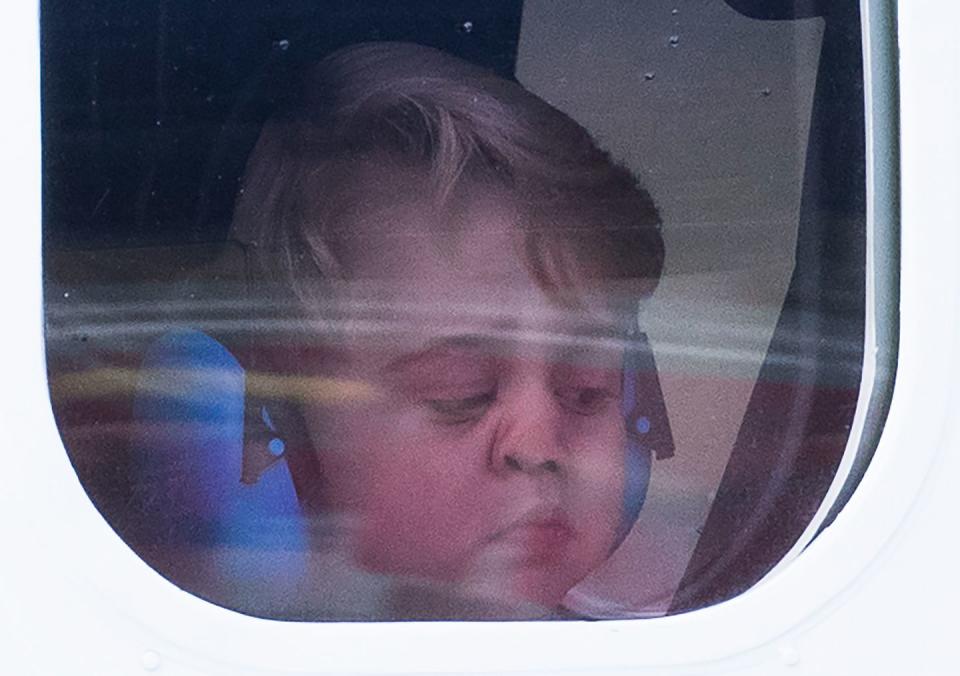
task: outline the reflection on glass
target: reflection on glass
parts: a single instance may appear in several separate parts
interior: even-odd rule
[[[609,557],[636,516],[649,472],[647,449],[625,425],[636,407],[624,407],[624,356],[638,349],[637,303],[654,289],[664,260],[659,218],[651,199],[628,171],[614,163],[575,122],[519,86],[439,51],[404,43],[361,44],[333,54],[313,69],[303,99],[268,122],[249,162],[235,214],[233,237],[247,245],[254,265],[253,296],[289,308],[285,328],[242,344],[223,336],[246,369],[246,397],[259,405],[271,455],[299,457],[288,464],[305,520],[315,525],[304,541],[318,555],[316,578],[303,581],[320,617],[324,616],[325,566],[332,566],[373,605],[355,604],[350,613],[374,617],[550,617],[562,612],[565,593]],[[167,449],[143,440],[138,449],[152,468]],[[248,433],[245,454],[257,456],[256,431]],[[156,506],[156,486],[139,496]],[[140,403],[147,417],[163,403]],[[194,567],[196,557],[166,565]]]
[[[678,10],[669,3],[613,11],[575,3],[499,0],[467,16],[456,1],[443,9],[329,13],[330,2],[303,11],[325,18],[297,33],[293,6],[250,3],[216,34],[237,34],[234,45],[199,36],[203,11],[164,4],[156,16],[132,6],[113,17],[114,0],[100,0],[98,17],[47,9],[45,269],[51,394],[67,451],[90,498],[135,553],[177,586],[220,605],[259,616],[293,620],[495,619],[641,617],[694,608],[737,594],[777,562],[806,526],[832,478],[847,437],[860,369],[862,234],[854,191],[862,168],[842,104],[855,82],[850,12],[766,22],[721,0]],[[817,181],[810,156],[843,180]],[[849,151],[833,156],[820,152],[835,139]],[[844,87],[814,86],[842,71]],[[396,18],[426,17],[416,31]]]

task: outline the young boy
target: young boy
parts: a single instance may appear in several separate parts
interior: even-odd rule
[[[315,384],[275,396],[266,407],[288,446],[302,455],[294,470],[301,502],[315,513],[339,516],[338,544],[356,570],[391,579],[388,617],[473,617],[478,604],[497,617],[556,615],[568,591],[609,556],[633,521],[630,501],[636,498],[624,404],[624,353],[636,328],[637,303],[655,289],[664,259],[658,214],[650,196],[572,120],[518,85],[441,52],[412,44],[380,43],[353,46],[329,56],[313,70],[298,103],[268,121],[249,162],[234,219],[234,236],[250,246],[259,291],[288,298],[297,309],[296,333],[258,351],[257,368]]]

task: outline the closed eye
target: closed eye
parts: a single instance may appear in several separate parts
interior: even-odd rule
[[[474,421],[483,415],[496,398],[496,391],[491,391],[468,397],[448,399],[428,399],[423,402],[435,415],[437,421],[446,424],[459,424]]]
[[[595,415],[606,411],[611,403],[616,397],[616,393],[606,388],[598,387],[583,387],[571,386],[557,388],[554,393],[557,399],[564,409],[583,416]]]

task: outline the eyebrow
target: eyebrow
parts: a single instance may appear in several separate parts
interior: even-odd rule
[[[482,351],[488,354],[492,352],[494,347],[502,348],[507,345],[524,341],[524,335],[519,333],[517,321],[505,320],[496,323],[491,332],[449,335],[431,339],[421,348],[393,359],[381,370],[386,374],[394,374],[423,364],[431,359],[438,358],[451,351]],[[602,327],[589,323],[576,323],[565,331],[555,334],[571,340],[569,344],[561,345],[559,351],[569,356],[586,354],[598,347],[594,341],[605,342],[612,340],[619,342],[623,340],[624,335],[608,327]]]
[[[389,362],[383,369],[384,373],[394,373],[408,369],[431,359],[439,357],[452,350],[469,351],[475,351],[486,345],[490,345],[493,341],[488,337],[476,334],[459,334],[431,339],[421,348],[413,352],[402,355]]]

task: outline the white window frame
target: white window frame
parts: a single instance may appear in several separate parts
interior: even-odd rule
[[[835,665],[858,665],[867,673],[884,673],[907,661],[924,673],[947,673],[956,663],[952,643],[930,626],[948,625],[958,601],[960,558],[955,536],[960,474],[960,269],[960,92],[960,5],[952,0],[910,0],[899,5],[902,213],[899,352],[896,384],[879,444],[860,485],[837,519],[791,565],[734,600],[686,615],[637,621],[526,623],[295,624],[250,618],[212,605],[175,588],[142,562],[115,534],[91,504],[68,461],[52,414],[46,382],[41,284],[41,194],[37,5],[18,1],[4,6],[0,45],[5,92],[2,165],[5,200],[4,246],[0,247],[4,320],[5,385],[0,392],[0,425],[6,440],[0,496],[0,668],[11,673],[110,675],[158,669],[165,674],[246,674],[488,672],[576,673],[650,670],[660,674],[740,670],[760,674],[807,660],[833,673],[852,673]],[[870,154],[870,209],[879,205],[877,158]],[[868,14],[882,3],[863,0]],[[935,573],[939,587],[922,586]],[[897,593],[901,587],[917,589],[916,595]]]

